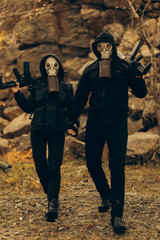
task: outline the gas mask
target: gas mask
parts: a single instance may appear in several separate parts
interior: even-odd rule
[[[113,50],[112,52],[112,44],[108,42],[101,42],[97,44],[97,49],[99,52],[101,56],[101,60],[99,62],[99,76],[100,78],[105,77],[105,78],[107,77],[111,77],[111,68],[109,59],[112,54]]]
[[[55,58],[53,57],[48,57],[45,62],[45,69],[48,76],[47,80],[48,84],[48,90],[49,94],[51,92],[59,92],[59,81],[57,76],[58,74],[59,68],[59,64]]]

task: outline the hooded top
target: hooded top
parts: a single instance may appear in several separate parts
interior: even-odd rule
[[[51,55],[45,55],[47,56],[43,57],[40,63],[40,71],[42,76],[46,79],[48,75],[47,75],[45,67],[45,62],[48,57],[52,57],[56,59],[56,60],[59,64],[59,68],[58,77],[59,81],[63,81],[64,77],[64,70],[61,63],[59,58],[54,54],[49,54]]]
[[[19,91],[15,95],[15,99],[22,110],[27,113],[34,113],[33,118],[31,124],[31,130],[52,130],[65,131],[66,129],[67,116],[69,114],[73,99],[73,89],[71,84],[63,81],[64,75],[64,70],[61,63],[59,59],[56,55],[52,54],[44,57],[41,61],[40,66],[40,70],[42,77],[46,80],[48,76],[45,69],[45,62],[48,57],[54,57],[59,64],[59,68],[58,77],[60,85],[60,89],[58,94],[50,93],[49,95],[48,90],[47,81],[41,81],[36,83],[32,89],[30,96],[26,99],[24,95]]]
[[[101,56],[98,50],[97,51],[97,47],[98,43],[103,42],[107,42],[111,43],[113,48],[112,47],[113,51],[112,56],[111,68],[111,72],[114,67],[115,69],[115,65],[119,64],[121,61],[117,54],[116,44],[114,39],[112,35],[107,31],[103,31],[105,32],[100,33],[92,44],[92,49],[94,53],[97,58],[97,60],[95,61],[87,67],[86,67],[85,71],[86,73],[94,69],[98,69],[99,67],[99,62],[101,58]]]
[[[92,44],[93,52],[97,56],[97,60],[92,63],[86,67],[81,78],[77,89],[72,107],[71,116],[71,122],[75,122],[75,119],[77,119],[83,110],[89,98],[89,115],[93,118],[100,117],[102,112],[107,120],[107,121],[113,121],[109,118],[113,116],[118,116],[122,115],[126,117],[128,109],[128,87],[130,87],[133,93],[137,97],[142,98],[146,96],[147,90],[145,82],[143,78],[137,78],[135,74],[130,70],[127,71],[123,69],[123,63],[121,59],[117,55],[117,51],[115,42],[113,36],[107,31],[100,33]],[[101,42],[110,42],[113,47],[112,59],[111,64],[111,78],[99,78],[99,63],[101,56],[97,48],[97,44]]]
[[[97,47],[98,43],[103,42],[108,42],[112,44],[113,50],[112,56],[113,60],[113,61],[117,59],[118,58],[117,53],[116,44],[114,39],[112,35],[107,31],[105,31],[98,35],[94,42],[92,44],[92,49],[96,57],[100,60],[101,56],[98,50],[97,51]]]

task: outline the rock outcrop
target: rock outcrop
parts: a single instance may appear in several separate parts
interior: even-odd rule
[[[15,118],[3,129],[3,137],[9,139],[10,139],[20,136],[25,133],[29,133],[30,129],[31,120],[29,119],[29,115],[25,113],[24,113],[19,116]]]
[[[14,78],[12,70],[14,67],[18,67],[19,72],[23,73],[23,62],[29,61],[32,76],[40,74],[39,69],[39,65],[42,57],[48,54],[53,53],[57,54],[61,60],[66,72],[65,79],[73,84],[75,93],[79,80],[86,66],[93,62],[96,58],[91,50],[91,45],[97,35],[102,31],[107,30],[111,32],[115,38],[118,50],[127,56],[132,49],[136,41],[139,40],[138,27],[132,25],[132,18],[130,13],[130,9],[126,1],[92,0],[73,1],[69,0],[40,0],[36,1],[32,0],[24,1],[25,0],[8,1],[2,0],[0,4],[0,62],[1,68],[0,73],[3,77],[3,81],[8,81]],[[128,115],[129,137],[127,159],[133,161],[132,154],[141,158],[145,155],[150,159],[150,155],[157,141],[159,134],[140,133],[139,131],[145,131],[150,130],[157,125],[157,119],[155,102],[149,92],[145,99],[136,99],[130,91],[129,96],[129,111]],[[28,115],[23,113],[13,100],[13,95],[10,89],[1,91],[0,97],[0,131],[2,131],[0,142],[0,148],[5,151],[10,141],[16,149],[23,141],[23,150],[30,148],[29,140],[30,122]],[[131,1],[140,17],[145,7],[144,20],[143,26],[149,40],[153,46],[156,61],[158,65],[160,61],[160,4],[159,0],[152,0],[145,8],[146,0],[135,0]],[[80,119],[81,125],[78,138],[73,140],[69,136],[66,141],[68,145],[66,148],[75,153],[85,158],[84,149],[86,118],[86,113]],[[144,57],[142,61],[143,64],[150,62],[150,52],[146,44],[141,47],[140,52]],[[139,152],[138,147],[143,145],[146,139],[147,146],[151,146],[144,152]],[[160,67],[157,71],[157,75],[158,82],[156,86],[160,93]],[[145,77],[149,91],[150,89],[150,72]],[[104,151],[104,157],[107,157],[107,146]],[[129,153],[130,148],[133,152]]]
[[[129,136],[128,139],[127,149],[127,153],[126,162],[130,164],[136,163],[135,164],[139,163],[142,164],[145,162],[149,161],[153,155],[159,140],[159,134],[145,133],[140,132]]]

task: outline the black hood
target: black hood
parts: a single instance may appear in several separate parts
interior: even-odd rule
[[[117,59],[117,51],[115,41],[113,37],[108,31],[103,31],[105,32],[100,33],[92,44],[92,49],[97,58],[100,59],[101,57],[101,56],[99,52],[97,49],[97,44],[101,42],[110,42],[112,44],[113,48],[113,52],[112,57],[113,57],[113,61]]]
[[[42,58],[41,62],[40,63],[40,71],[42,76],[46,79],[48,75],[47,74],[45,68],[45,62],[48,57],[54,57],[57,61],[59,64],[59,68],[58,77],[59,81],[63,81],[64,77],[64,70],[60,61],[58,57],[54,54],[49,54],[51,55],[48,55]]]

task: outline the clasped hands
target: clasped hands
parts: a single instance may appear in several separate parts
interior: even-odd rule
[[[67,131],[68,134],[71,135],[71,136],[76,137],[78,132],[78,129],[76,124],[74,124],[74,129],[72,129],[70,128]],[[75,129],[75,130],[74,129]]]

